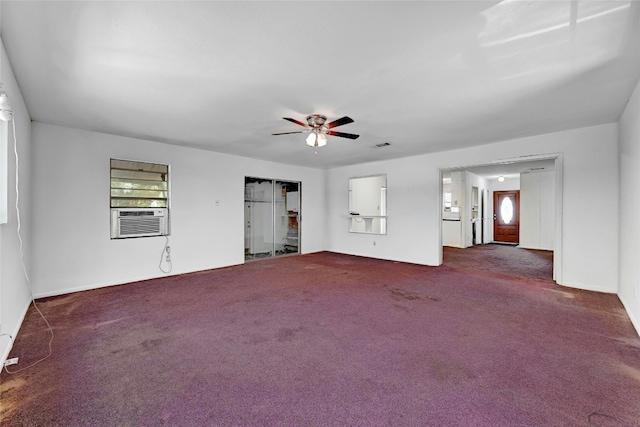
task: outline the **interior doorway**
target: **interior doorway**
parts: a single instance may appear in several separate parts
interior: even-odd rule
[[[245,195],[244,218],[245,230],[244,234],[245,244],[245,260],[249,260],[300,253],[300,203],[301,183],[297,182],[254,177],[245,177]]]
[[[521,182],[527,188],[525,200],[519,195],[517,209],[512,198],[512,215],[518,215],[518,245],[522,248],[546,251],[552,253],[553,267],[553,280],[563,285],[562,273],[563,163],[562,153],[555,153],[545,155],[534,155],[480,164],[474,164],[441,168],[439,174],[441,187],[438,217],[441,221],[440,234],[440,262],[443,262],[444,247],[469,248],[492,242],[498,243],[503,237],[494,238],[494,213],[498,213],[500,208],[495,209],[493,201],[495,192],[519,190]],[[475,212],[475,203],[476,185],[479,202],[477,218]],[[460,185],[456,187],[456,176],[464,177]],[[468,236],[468,241],[461,237]],[[473,230],[475,235],[471,238]],[[520,216],[526,214],[526,218]]]

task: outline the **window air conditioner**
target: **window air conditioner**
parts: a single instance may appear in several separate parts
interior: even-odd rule
[[[156,236],[168,235],[168,212],[166,208],[113,208],[111,211],[111,238],[114,239],[135,237]]]

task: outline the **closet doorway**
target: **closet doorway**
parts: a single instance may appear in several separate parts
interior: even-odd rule
[[[300,205],[301,183],[297,182],[254,177],[245,177],[245,205],[244,210],[245,232],[245,260],[251,260],[269,257],[300,253]]]

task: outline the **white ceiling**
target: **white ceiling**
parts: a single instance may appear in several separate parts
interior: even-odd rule
[[[304,166],[325,168],[472,146],[495,141],[617,121],[640,74],[640,3],[633,1],[573,1],[277,2],[192,2],[2,1],[0,7],[2,37],[32,120]],[[356,121],[335,130],[362,135],[356,140],[331,137],[327,146],[319,149],[317,157],[305,143],[303,134],[270,136],[274,133],[303,129],[281,118],[290,117],[303,121],[311,113],[325,114],[331,120],[347,115]],[[392,142],[387,148],[371,148],[382,142]]]

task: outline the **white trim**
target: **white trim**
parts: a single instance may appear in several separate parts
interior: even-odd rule
[[[609,294],[616,295],[616,291],[612,290],[612,289],[607,287],[593,286],[570,282],[568,283],[566,282],[560,285],[562,286],[577,289],[597,292]]]
[[[145,281],[195,273],[243,264],[241,261],[240,263],[221,266],[197,269],[183,272],[176,272],[172,274],[140,276],[135,278],[126,279],[126,281],[112,281],[93,284],[71,288],[62,289],[50,292],[39,293],[34,295],[35,300],[36,299],[59,296],[73,293],[109,287],[129,284],[137,282]]]
[[[444,168],[437,168],[438,179],[438,185],[437,200],[434,204],[437,210],[438,228],[438,234],[437,232],[438,240],[439,254],[437,263],[437,267],[443,264],[443,242],[442,238],[443,218],[442,220],[443,206],[442,200],[443,194],[443,172]]]
[[[564,158],[562,153],[557,153],[555,159],[555,172],[556,192],[555,213],[556,211],[555,226],[555,237],[553,245],[553,279],[557,284],[565,285],[562,278],[563,276],[562,272],[563,258],[563,238],[562,240],[563,232],[563,172]]]
[[[625,300],[618,294],[618,298],[621,302],[628,316],[638,335],[640,336],[640,320],[634,317],[634,315],[631,304],[627,304]]]
[[[0,340],[6,339],[10,341],[0,358],[0,366],[4,366],[4,364],[8,357],[13,347],[13,345],[23,323],[29,308],[33,300],[29,299],[11,335],[13,340],[6,336],[0,336]]]

